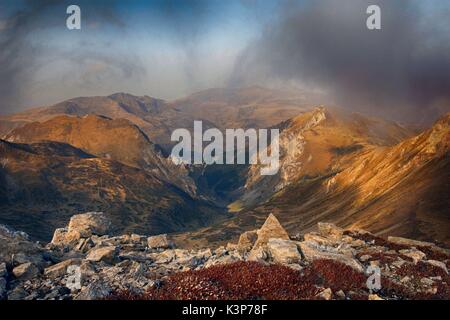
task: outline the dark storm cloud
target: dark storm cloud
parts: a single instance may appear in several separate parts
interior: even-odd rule
[[[46,0],[36,1],[30,0],[21,5],[17,5],[13,2],[10,2],[11,15],[0,17],[0,114],[10,113],[24,107],[24,96],[34,83],[33,76],[38,69],[64,55],[71,63],[81,63],[86,60],[95,61],[95,63],[103,63],[126,76],[139,68],[121,57],[111,57],[107,51],[103,54],[96,52],[80,50],[67,51],[67,49],[51,48],[47,43],[60,32],[66,31],[66,8],[73,2],[69,1]],[[89,29],[97,29],[102,26],[112,26],[120,29],[125,25],[115,10],[115,1],[107,1],[108,6],[101,6],[101,0],[93,6],[87,1],[77,1],[78,5],[87,7],[91,10],[82,11],[83,21],[93,21],[85,26]],[[90,44],[83,44],[81,37],[73,36],[74,47],[82,47]]]
[[[449,109],[450,101],[450,15],[449,5],[439,1],[426,2],[395,0],[339,0],[314,0],[312,1],[285,1],[285,7],[276,23],[267,26],[262,37],[248,47],[237,62],[234,75],[230,81],[232,85],[245,85],[256,81],[285,80],[297,80],[304,84],[325,89],[332,94],[338,103],[362,111],[392,116],[404,120],[426,121]],[[371,31],[366,28],[366,8],[372,4],[379,4],[382,12],[382,30]]]

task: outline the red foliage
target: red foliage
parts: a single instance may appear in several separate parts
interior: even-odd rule
[[[319,278],[318,281],[323,287],[330,288],[335,292],[341,290],[345,291],[366,289],[366,279],[365,275],[355,270],[349,266],[342,264],[332,260],[315,260],[312,264],[312,268],[307,271]]]
[[[132,300],[136,299],[151,300],[245,300],[263,299],[272,300],[287,300],[312,299],[320,290],[306,277],[299,271],[280,265],[265,265],[254,262],[238,262],[231,264],[214,266],[195,271],[182,272],[171,275],[165,279],[160,287],[154,287],[142,296],[138,297],[125,292],[116,293],[111,299],[121,299]]]

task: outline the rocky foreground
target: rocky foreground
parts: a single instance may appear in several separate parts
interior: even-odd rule
[[[51,242],[46,245],[30,241],[28,235],[0,225],[0,299],[15,300],[37,300],[70,299],[81,300],[104,299],[336,299],[344,300],[363,299],[450,299],[450,251],[431,243],[390,236],[387,241],[363,230],[345,230],[328,223],[318,223],[318,232],[291,237],[272,214],[260,229],[242,233],[237,244],[229,244],[225,247],[196,250],[176,249],[165,234],[148,237],[136,234],[117,236],[108,236],[110,222],[105,214],[93,212],[73,216],[67,228],[57,229]]]

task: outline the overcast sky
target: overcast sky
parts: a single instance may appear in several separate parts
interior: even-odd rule
[[[386,114],[392,118],[418,121],[435,118],[438,114],[449,110],[450,90],[450,0],[417,1],[413,0],[280,0],[224,0],[88,1],[24,1],[0,0],[0,111],[2,115],[32,106],[45,105],[78,96],[103,95],[121,92],[172,99],[210,87],[292,84],[329,93],[338,104],[361,111]],[[366,27],[366,9],[369,4],[379,4],[382,10],[382,31],[369,31]],[[66,7],[72,3],[81,6],[82,30],[69,31],[66,27]]]

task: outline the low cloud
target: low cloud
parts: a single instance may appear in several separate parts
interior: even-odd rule
[[[306,86],[324,89],[341,105],[356,110],[408,121],[430,121],[450,108],[450,9],[439,1],[418,1],[384,0],[371,1],[365,0],[312,0],[300,2],[287,1],[278,19],[273,24],[267,25],[261,38],[249,45],[237,61],[230,83],[235,86],[241,86],[257,82],[284,81],[296,81]],[[366,8],[372,4],[378,4],[382,11],[382,30],[371,31],[366,28]]]

